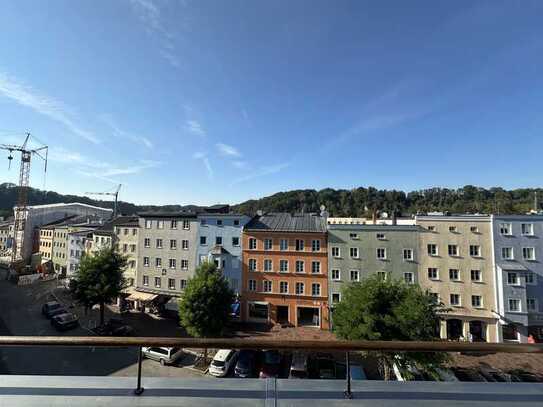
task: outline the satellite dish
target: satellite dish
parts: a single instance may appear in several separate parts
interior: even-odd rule
[[[364,210],[367,211],[370,209],[366,206],[364,206]]]
[[[320,205],[320,210],[323,211],[326,209],[325,205]]]
[[[382,218],[387,219],[389,215],[388,214],[387,212],[382,212],[381,215]]]

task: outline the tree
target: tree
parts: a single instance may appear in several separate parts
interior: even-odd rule
[[[429,293],[422,291],[419,286],[407,284],[400,280],[386,281],[376,276],[372,276],[359,283],[353,283],[344,288],[342,295],[342,300],[335,309],[333,315],[334,329],[338,337],[349,340],[378,340],[425,341],[439,339],[439,324],[441,319],[438,313],[447,311],[442,304],[438,304]],[[408,366],[416,366],[433,375],[437,374],[435,369],[448,360],[448,355],[441,353],[415,353],[401,352],[396,354],[386,353],[378,353],[385,380],[389,380],[391,368],[394,362],[409,375]]]
[[[179,302],[179,315],[181,324],[191,336],[198,337],[215,337],[221,335],[228,320],[232,304],[234,300],[234,295],[223,275],[218,271],[216,265],[210,262],[205,262],[196,269],[195,276],[189,280],[185,289],[183,296]],[[207,348],[205,358],[207,359]]]
[[[112,249],[104,249],[92,256],[83,256],[81,260],[79,268],[75,273],[73,281],[71,283],[71,291],[76,301],[87,308],[90,308],[96,304],[100,304],[100,325],[104,325],[104,314],[105,304],[110,302],[120,295],[121,291],[127,286],[123,273],[127,265],[127,261],[126,257]]]

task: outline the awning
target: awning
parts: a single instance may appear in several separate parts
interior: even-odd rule
[[[147,302],[152,301],[158,297],[158,295],[156,294],[147,293],[136,291],[134,291],[130,296],[126,298],[126,300],[131,301],[138,301]]]
[[[523,265],[519,263],[500,263],[502,264],[498,264],[498,265],[502,270],[511,271],[528,271],[528,269]]]

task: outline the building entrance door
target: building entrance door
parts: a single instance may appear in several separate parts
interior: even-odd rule
[[[277,322],[281,324],[284,324],[289,322],[289,308],[290,307],[281,305],[276,307],[277,309]]]

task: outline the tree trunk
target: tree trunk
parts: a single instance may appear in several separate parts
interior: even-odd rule
[[[204,348],[204,361],[207,365],[208,352],[208,348],[206,348],[208,347]]]
[[[105,305],[102,301],[100,304],[100,326],[103,326],[104,324],[104,319]]]
[[[390,381],[391,379],[391,369],[388,363],[384,358],[383,361],[384,381]]]

